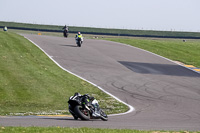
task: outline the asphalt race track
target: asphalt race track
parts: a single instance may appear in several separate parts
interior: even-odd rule
[[[96,84],[117,97],[128,104],[132,105],[136,109],[133,112],[125,115],[115,116],[110,116],[108,121],[95,120],[91,121],[87,121],[75,120],[71,117],[45,117],[39,116],[17,117],[0,117],[0,126],[50,126],[73,127],[115,128],[122,129],[126,128],[130,129],[151,130],[183,130],[200,131],[200,74],[192,71],[186,68],[176,64],[166,59],[145,51],[118,43],[100,40],[85,39],[81,48],[76,46],[74,38],[68,38],[44,36],[32,35],[23,35],[39,45],[44,50],[57,62],[63,67],[68,70]]]

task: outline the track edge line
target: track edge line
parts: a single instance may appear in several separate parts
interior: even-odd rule
[[[85,81],[91,84],[101,90],[105,93],[109,95],[118,101],[128,106],[129,108],[130,109],[126,112],[117,114],[111,114],[107,116],[111,116],[124,115],[132,112],[135,111],[135,108],[132,106],[126,103],[110,93],[105,90],[99,86],[84,78],[68,70],[63,67],[58,63],[49,55],[38,45],[30,39],[24,36],[23,37],[32,43],[36,46],[44,53],[58,66],[65,71]]]

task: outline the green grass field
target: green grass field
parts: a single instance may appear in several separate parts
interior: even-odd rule
[[[99,102],[100,100],[100,105],[108,114],[124,112],[128,110],[128,107],[118,102],[114,99],[104,93],[97,88],[86,82],[66,72],[60,68],[52,61],[38,48],[27,40],[21,36],[14,33],[0,31],[0,115],[23,115],[46,114],[64,114],[68,113],[68,103],[67,105],[68,98],[76,92],[83,94],[87,93],[94,96]]]
[[[72,128],[54,127],[0,127],[0,132],[3,133],[69,133],[67,132],[72,133],[200,133],[200,132],[196,132],[180,131],[147,131],[138,130],[124,129],[109,129],[91,128]]]

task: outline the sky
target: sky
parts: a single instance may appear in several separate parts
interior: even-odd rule
[[[151,30],[174,31],[187,31],[200,32],[200,0],[0,0],[0,21],[18,22],[38,24],[58,25],[79,26],[87,27],[110,28],[126,29],[143,30]]]

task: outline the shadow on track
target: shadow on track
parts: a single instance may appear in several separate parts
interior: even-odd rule
[[[146,63],[134,62],[118,61],[118,62],[134,72],[138,73],[147,74],[164,75],[178,76],[193,77],[200,77],[200,74],[197,73],[183,67],[175,64],[174,65],[166,64],[158,64]]]
[[[75,45],[65,45],[61,44],[60,46],[73,47],[78,47]]]
[[[81,122],[87,122],[91,121],[89,122],[94,121],[103,121],[100,119],[94,119],[86,120],[82,120],[80,119],[76,120],[71,117],[61,118],[54,118],[56,117],[52,118],[53,117],[49,118],[40,118],[38,119],[51,120],[55,120],[64,121],[68,121]]]

